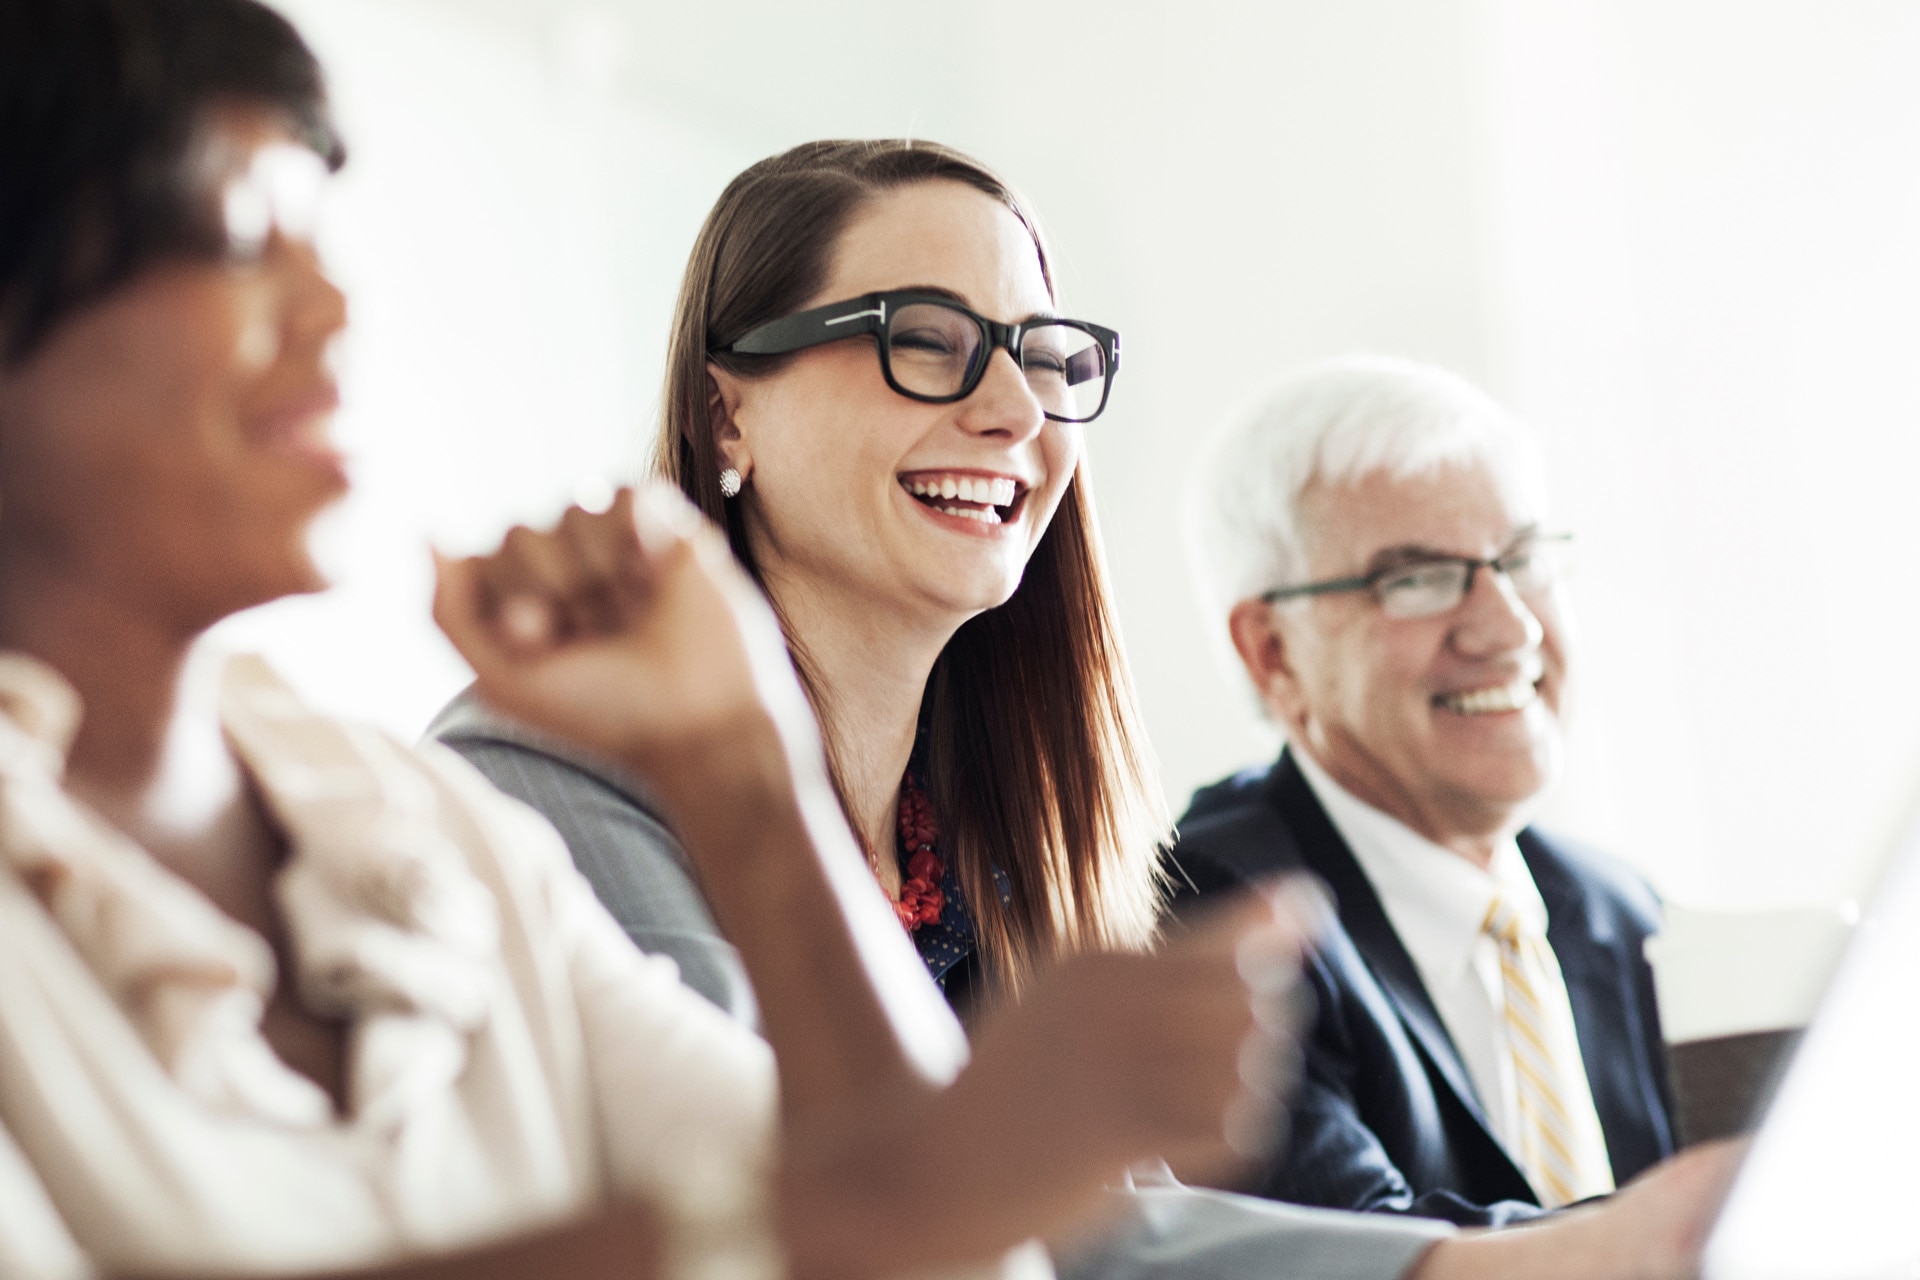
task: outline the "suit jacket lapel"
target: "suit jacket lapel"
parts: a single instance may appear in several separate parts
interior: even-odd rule
[[[1270,799],[1293,832],[1305,863],[1335,891],[1340,921],[1408,1029],[1445,1083],[1498,1149],[1498,1145],[1465,1068],[1412,959],[1393,928],[1375,890],[1325,812],[1288,750],[1283,754],[1268,783]]]
[[[1642,1056],[1626,1047],[1639,1038],[1621,1015],[1630,997],[1629,961],[1621,953],[1629,944],[1609,923],[1583,907],[1579,885],[1565,864],[1532,831],[1523,831],[1517,841],[1548,912],[1548,941],[1561,968],[1596,1111],[1611,1150],[1618,1156],[1625,1138],[1646,1129],[1646,1083],[1635,1069]]]
[[[1548,941],[1559,964],[1567,989],[1581,1045],[1604,1043],[1606,1037],[1617,1035],[1620,1029],[1604,1017],[1606,1001],[1595,997],[1607,995],[1615,985],[1608,938],[1599,937],[1589,913],[1581,909],[1576,885],[1560,861],[1549,854],[1531,831],[1522,831],[1518,844],[1548,913]]]

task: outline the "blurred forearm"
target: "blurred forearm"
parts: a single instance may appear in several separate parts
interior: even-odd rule
[[[696,866],[722,932],[737,946],[759,998],[767,1037],[776,1052],[788,1122],[886,1092],[910,1097],[945,1083],[965,1058],[965,1038],[887,908],[853,842],[823,767],[803,737],[797,744],[768,717],[718,743],[682,754],[669,769],[649,768],[649,782],[660,792]]]
[[[639,1205],[625,1205],[580,1222],[522,1237],[507,1243],[480,1247],[426,1259],[348,1271],[308,1273],[304,1280],[518,1280],[531,1275],[565,1275],[571,1280],[652,1280],[661,1275],[661,1238],[653,1216]]]

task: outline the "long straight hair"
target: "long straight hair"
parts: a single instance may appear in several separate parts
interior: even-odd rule
[[[936,661],[921,706],[927,789],[941,823],[942,843],[974,915],[988,988],[1016,996],[1036,965],[1073,950],[1148,946],[1163,898],[1161,859],[1168,824],[1117,629],[1083,460],[1011,599],[963,624]],[[674,316],[654,466],[727,530],[736,557],[759,579],[740,504],[724,499],[717,480],[722,463],[709,415],[710,363],[745,377],[769,374],[793,357],[738,356],[723,349],[753,327],[798,310],[822,287],[839,234],[862,203],[882,192],[926,181],[962,182],[1002,202],[1032,234],[1050,295],[1054,286],[1039,225],[1023,201],[986,167],[947,147],[919,141],[865,140],[811,142],[751,166],[727,186],[697,237]],[[822,723],[831,723],[823,693],[789,627],[789,646]],[[838,753],[828,732],[828,758],[840,785]],[[994,881],[996,868],[1011,882],[1005,902]]]

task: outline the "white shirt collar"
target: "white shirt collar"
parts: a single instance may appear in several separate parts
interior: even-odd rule
[[[1473,950],[1496,893],[1505,896],[1519,912],[1524,922],[1544,936],[1548,918],[1545,905],[1513,837],[1497,842],[1489,868],[1484,870],[1340,787],[1310,752],[1296,746],[1289,749],[1314,793],[1379,895],[1390,922],[1429,985],[1442,988],[1458,981],[1472,962]]]

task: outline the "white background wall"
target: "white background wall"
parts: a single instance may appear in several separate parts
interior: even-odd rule
[[[1559,491],[1588,548],[1581,575],[1589,654],[1578,754],[1562,803],[1578,825],[1645,862],[1675,894],[1702,901],[1817,899],[1858,888],[1912,796],[1920,758],[1920,599],[1913,586],[1920,547],[1920,385],[1920,38],[1920,5],[1881,3],[1798,4],[1639,0],[1542,4],[1507,0],[1491,7],[1484,51],[1494,155],[1488,242],[1495,246],[1497,388],[1546,432]]]
[[[414,733],[464,677],[426,620],[426,539],[468,549],[633,472],[653,409],[672,295],[697,223],[728,177],[753,159],[812,136],[910,134],[950,141],[995,164],[1035,199],[1057,245],[1068,307],[1124,330],[1128,357],[1114,407],[1088,432],[1124,627],[1171,797],[1272,750],[1194,608],[1174,516],[1195,446],[1230,403],[1286,364],[1363,347],[1443,362],[1486,385],[1540,426],[1564,517],[1583,534],[1584,688],[1571,775],[1550,804],[1558,824],[1609,843],[1681,899],[1716,905],[1822,900],[1858,890],[1920,772],[1920,597],[1906,584],[1920,547],[1910,478],[1920,457],[1920,146],[1920,4],[1656,0],[1127,0],[1100,6],[988,1],[961,10],[877,0],[569,4],[562,0],[283,0],[328,62],[353,152],[324,246],[355,302],[340,433],[358,455],[358,492],[326,534],[340,588],[235,620],[227,640],[262,647],[323,703]]]

